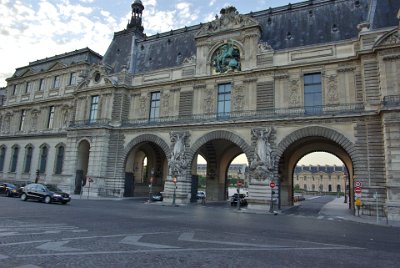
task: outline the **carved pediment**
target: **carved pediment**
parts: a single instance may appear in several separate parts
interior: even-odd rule
[[[243,15],[239,14],[235,7],[230,6],[232,7],[222,8],[220,12],[221,16],[220,17],[216,16],[216,19],[208,23],[204,24],[200,30],[196,35],[196,37],[199,37],[216,34],[221,32],[238,29],[240,28],[259,27],[259,23],[254,19],[247,15]]]
[[[116,85],[117,81],[112,77],[108,74],[111,72],[111,67],[106,65],[100,64],[96,64],[91,66],[91,68],[88,73],[84,73],[80,75],[83,79],[82,80],[78,86],[78,89],[80,89],[91,86],[110,85]]]
[[[400,45],[400,30],[399,28],[387,33],[380,38],[375,42],[374,47],[376,49],[381,48],[385,48],[389,47],[396,46]]]
[[[32,69],[28,69],[24,71],[21,75],[21,77],[26,77],[32,75],[36,74],[35,73]]]
[[[63,69],[67,67],[67,66],[60,62],[57,62],[55,63],[49,67],[48,71],[51,71]]]

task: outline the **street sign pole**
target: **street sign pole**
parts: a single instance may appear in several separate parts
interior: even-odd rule
[[[273,199],[274,189],[276,185],[275,186],[275,182],[271,181],[269,185],[271,189],[271,194],[270,207],[269,212],[271,213],[275,212],[273,210]]]

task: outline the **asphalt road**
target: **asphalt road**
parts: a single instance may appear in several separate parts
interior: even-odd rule
[[[22,267],[26,268],[47,267],[250,267],[397,267],[400,262],[400,228],[371,225],[339,220],[330,220],[290,215],[275,215],[247,213],[244,209],[239,212],[234,208],[227,206],[216,207],[197,205],[174,207],[168,205],[146,204],[139,200],[73,200],[69,205],[47,204],[32,201],[24,202],[14,198],[0,197],[0,267]]]

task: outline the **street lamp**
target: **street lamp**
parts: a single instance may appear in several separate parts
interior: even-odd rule
[[[344,182],[344,203],[347,203],[347,174],[345,173],[343,174]]]
[[[149,188],[149,201],[148,201],[149,203],[152,202],[152,186],[154,178],[154,170],[152,167],[151,172],[151,174]]]
[[[177,180],[175,175],[172,180],[173,184],[174,184],[174,188],[173,195],[172,205],[175,206],[176,196],[176,191],[177,185],[176,187],[176,182]]]
[[[238,172],[237,188],[237,195],[238,193],[237,200],[237,209],[240,210],[240,192],[241,180],[240,182],[241,169],[239,169]]]

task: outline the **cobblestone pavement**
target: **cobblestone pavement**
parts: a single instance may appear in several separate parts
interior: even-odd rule
[[[136,200],[74,200],[68,205],[47,204],[35,202],[23,202],[18,199],[0,197],[0,267],[19,267],[23,268],[46,267],[234,267],[238,266],[269,267],[366,267],[396,267],[400,260],[399,229],[348,222],[332,221],[310,217],[295,218],[294,216],[240,213],[227,207],[185,206],[177,207],[152,205]]]

